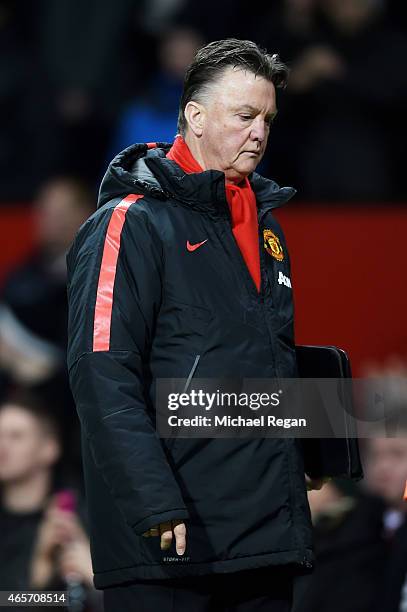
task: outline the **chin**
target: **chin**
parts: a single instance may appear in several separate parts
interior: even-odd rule
[[[250,163],[249,161],[244,164],[240,165],[236,170],[239,174],[240,176],[245,177],[254,172],[257,167],[258,163],[258,162],[257,158],[255,162],[254,161]]]
[[[247,160],[247,162],[234,166],[227,171],[225,173],[226,180],[231,182],[238,183],[245,178],[255,170],[260,160],[256,159],[256,164],[252,161]]]

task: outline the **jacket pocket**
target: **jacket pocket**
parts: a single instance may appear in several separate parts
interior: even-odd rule
[[[199,361],[205,350],[205,346],[210,336],[208,332],[214,318],[212,313],[209,309],[181,302],[168,298],[161,309],[157,324],[153,347],[155,356],[158,361],[163,360],[157,372],[159,376],[170,378],[189,378],[194,376]]]
[[[185,384],[182,389],[182,393],[186,393],[188,390],[195,373],[200,359],[200,355],[196,355],[193,361],[193,363],[186,379]],[[169,451],[173,454],[176,444],[182,440],[175,435],[175,436],[165,439],[165,444]]]
[[[157,360],[161,362],[154,373],[156,378],[177,379],[176,387],[172,389],[178,393],[188,393],[194,378],[199,372],[199,367],[208,337],[208,328],[213,318],[212,312],[208,309],[168,298],[161,309],[155,337],[155,355]],[[172,437],[162,439],[166,449],[173,455],[175,448],[182,440],[173,433]]]
[[[200,354],[196,355],[192,366],[187,377],[183,392],[187,392],[188,389],[190,385],[192,379],[198,366],[199,361],[201,356],[199,355]]]

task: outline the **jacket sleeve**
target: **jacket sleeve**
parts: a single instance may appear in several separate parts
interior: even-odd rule
[[[176,481],[155,428],[153,417],[145,399],[149,356],[156,319],[161,300],[163,264],[160,239],[150,222],[143,200],[138,196],[128,196],[122,200],[109,203],[91,217],[79,231],[67,256],[69,316],[68,366],[71,386],[79,418],[95,463],[128,524],[140,535],[149,528],[167,520],[188,518],[188,513]]]

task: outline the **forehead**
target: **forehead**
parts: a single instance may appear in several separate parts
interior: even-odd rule
[[[274,84],[270,81],[261,76],[255,74],[251,71],[236,67],[228,67],[224,71],[213,84],[213,100],[215,104],[229,108],[251,106],[269,113],[276,112],[276,94]]]
[[[0,409],[0,425],[9,428],[22,430],[23,429],[32,429],[36,424],[36,420],[32,414],[23,407],[16,404],[7,404]]]

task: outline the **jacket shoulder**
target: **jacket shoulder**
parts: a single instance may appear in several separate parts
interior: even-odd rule
[[[69,264],[82,248],[90,249],[96,248],[98,243],[104,240],[109,227],[110,223],[114,224],[118,231],[120,228],[122,234],[126,223],[126,229],[129,224],[132,230],[137,232],[138,227],[143,240],[147,238],[149,234],[144,230],[152,228],[157,205],[162,204],[150,196],[141,194],[130,194],[113,198],[104,204],[99,208],[82,224],[77,232],[69,250],[67,254],[67,263],[69,268]]]

